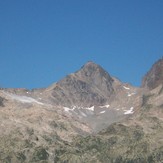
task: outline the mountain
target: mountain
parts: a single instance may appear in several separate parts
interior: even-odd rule
[[[81,69],[75,73],[71,74],[67,76],[63,79],[55,84],[51,86],[46,95],[51,98],[52,102],[58,105],[73,106],[80,106],[89,107],[93,105],[103,105],[107,102],[109,97],[114,93],[114,89],[112,85],[113,81],[114,81],[106,71],[100,66],[92,62],[87,62]]]
[[[92,62],[88,62],[78,71],[67,76],[60,81],[52,85],[46,89],[42,93],[42,99],[46,99],[48,103],[57,106],[61,107],[65,112],[75,119],[81,122],[86,123],[90,126],[92,131],[96,132],[107,126],[107,125],[120,120],[121,119],[125,118],[124,113],[131,109],[135,110],[134,109],[133,104],[136,107],[141,104],[139,103],[140,99],[139,98],[140,90],[128,84],[124,84],[117,79],[109,75],[101,66],[96,64]]]
[[[53,163],[83,163],[87,162],[108,163],[162,163],[163,159],[163,141],[162,137],[163,133],[163,91],[162,80],[163,68],[162,66],[163,60],[161,59],[153,65],[151,69],[144,77],[141,88],[135,87],[127,83],[124,83],[109,74],[99,65],[92,62],[86,63],[81,69],[74,73],[68,75],[58,82],[53,84],[47,88],[30,90],[19,88],[15,89],[3,88],[0,89],[0,148],[0,162],[5,163]]]
[[[163,58],[159,60],[152,66],[152,67],[148,73],[144,76],[142,83],[142,87],[146,87],[146,88],[150,89],[150,90],[155,88],[161,84],[163,84]]]

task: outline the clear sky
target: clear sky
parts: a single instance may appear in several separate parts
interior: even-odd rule
[[[68,74],[80,69],[82,65],[91,60],[100,65],[112,75],[117,77],[124,82],[128,82],[136,86],[139,86],[143,75],[147,72],[154,62],[163,56],[163,0],[0,0],[0,87],[18,87],[33,88],[46,87],[55,82],[61,79]]]

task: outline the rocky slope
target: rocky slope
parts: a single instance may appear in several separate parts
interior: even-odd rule
[[[143,101],[142,105],[137,113],[120,122],[115,123],[111,125],[107,128],[101,131],[95,135],[90,135],[84,138],[80,136],[75,139],[72,143],[67,146],[62,146],[64,150],[57,155],[55,159],[59,162],[82,162],[113,163],[163,163],[163,137],[162,139],[163,132],[163,99],[162,101],[163,96],[162,87],[159,87],[154,90],[143,95]]]
[[[89,62],[83,66],[80,70],[75,73],[71,74],[67,76],[63,79],[50,87],[47,91],[46,96],[48,95],[48,100],[50,97],[53,103],[58,105],[73,106],[82,106],[89,107],[93,105],[103,105],[107,103],[109,97],[113,94],[114,94],[113,84],[113,80],[110,76],[103,68],[96,64],[92,62]]]
[[[163,84],[163,59],[158,60],[155,64],[154,64],[150,70],[144,77],[142,83],[142,87],[146,87],[146,88],[150,89],[150,90],[155,88],[161,84]]]
[[[65,77],[65,78],[45,89],[35,89],[31,90],[23,89],[0,89],[0,118],[1,122],[0,127],[0,162],[9,162],[16,163],[23,162],[30,163],[35,162],[50,163],[54,162],[69,163],[87,162],[108,163],[132,163],[152,162],[161,163],[163,160],[163,141],[162,137],[163,133],[163,87],[160,74],[163,74],[162,60],[159,60],[144,78],[142,88],[137,88],[122,82],[111,76],[100,66],[92,62],[88,62],[78,71]]]

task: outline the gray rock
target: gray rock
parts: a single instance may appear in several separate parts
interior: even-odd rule
[[[69,75],[57,83],[53,85],[50,91],[51,100],[56,104],[59,105],[73,106],[75,105],[80,106],[84,106],[101,105],[105,104],[109,97],[114,93],[114,89],[112,84],[114,80],[111,77],[102,67],[92,62],[87,62],[81,69],[75,73]]]
[[[144,87],[150,89],[150,90],[155,88],[161,84],[163,84],[163,59],[161,59],[157,61],[152,67],[149,71],[144,77],[142,81],[142,87]]]

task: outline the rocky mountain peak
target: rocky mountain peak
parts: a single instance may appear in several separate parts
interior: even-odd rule
[[[105,80],[105,81],[110,83],[110,85],[113,81],[112,77],[99,65],[95,63],[90,61],[91,62],[87,62],[80,70],[75,73],[78,76],[83,79],[88,80],[86,81],[90,81],[94,84],[97,85],[101,84],[101,82]]]
[[[163,84],[163,58],[161,59],[159,59],[152,67],[147,73],[144,77],[142,83],[142,87],[144,87],[150,89],[150,90],[155,88],[161,84]]]
[[[81,67],[81,70],[85,71],[83,70],[87,71],[86,70],[92,71],[96,71],[98,69],[103,69],[101,66],[91,61],[88,61],[86,64]]]
[[[52,90],[51,94],[54,102],[55,103],[59,105],[65,104],[68,106],[72,106],[76,105],[78,106],[82,105],[86,106],[97,105],[101,105],[105,104],[109,97],[113,94],[114,90],[112,83],[114,81],[110,75],[100,66],[99,65],[92,62],[87,62],[81,69],[76,72],[69,75],[62,79],[61,81],[57,82]]]
[[[101,66],[91,61],[88,61],[87,63],[83,65],[79,71],[88,71],[93,72],[97,70],[98,70],[102,69],[100,70],[105,71]]]

